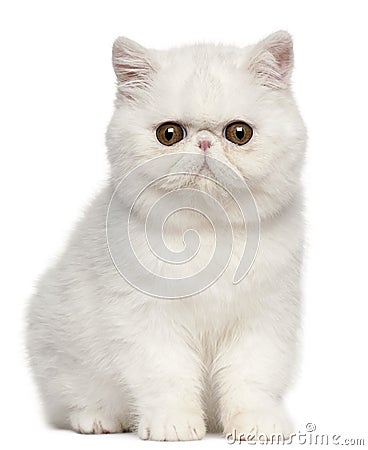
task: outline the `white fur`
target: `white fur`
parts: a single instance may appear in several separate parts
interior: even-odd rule
[[[303,227],[300,176],[306,138],[304,127],[291,93],[292,45],[288,33],[278,32],[255,46],[240,48],[200,44],[166,51],[147,50],[121,37],[114,45],[114,64],[118,79],[116,108],[107,133],[108,154],[111,165],[111,180],[89,207],[74,232],[61,258],[44,276],[29,306],[27,340],[31,365],[51,423],[85,433],[117,432],[129,429],[136,430],[142,439],[167,440],[189,440],[203,437],[206,429],[242,433],[290,433],[291,426],[281,400],[290,383],[295,365],[300,315],[300,271],[303,247]],[[156,156],[171,152],[201,152],[195,143],[200,132],[213,141],[209,154],[229,164],[245,178],[256,200],[261,219],[261,237],[258,255],[248,276],[237,286],[231,282],[244,238],[234,217],[234,254],[226,271],[216,283],[200,294],[183,300],[162,300],[145,295],[128,285],[115,269],[107,249],[105,230],[106,209],[117,182],[136,165]],[[196,215],[188,212],[168,225],[167,240],[174,246],[188,226],[201,230],[201,244],[205,250],[213,241],[213,236]],[[169,119],[184,123],[188,132],[186,139],[171,147],[164,147],[155,139],[154,128]],[[255,132],[251,141],[242,148],[227,142],[222,135],[223,126],[234,119],[241,119],[253,125]],[[205,263],[205,251],[181,270],[191,273]],[[156,272],[167,273],[162,262],[153,262]],[[163,193],[152,190],[146,206]],[[141,257],[148,254],[142,238]],[[178,185],[187,183],[184,178],[177,180]],[[199,188],[210,188],[198,183]]]

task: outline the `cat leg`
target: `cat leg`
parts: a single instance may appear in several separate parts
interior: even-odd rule
[[[118,433],[129,431],[131,426],[131,421],[128,407],[129,401],[127,396],[120,387],[113,388],[105,382],[97,384],[87,391],[80,391],[74,398],[73,406],[69,409],[69,425],[75,431],[84,434],[95,434]]]
[[[137,421],[136,426],[138,436],[145,440],[169,441],[192,440],[201,439],[205,434],[205,427],[201,402],[201,390],[202,380],[201,363],[197,353],[185,338],[174,329],[173,321],[166,320],[163,324],[156,323],[154,327],[147,327],[145,335],[150,337],[144,339],[144,333],[137,333],[137,340],[130,348],[126,356],[127,365],[124,369],[124,378],[134,398]]]
[[[76,368],[73,374],[60,372],[53,378],[42,385],[48,390],[42,393],[45,400],[45,407],[49,422],[58,427],[71,429],[79,433],[88,434],[119,433],[131,430],[131,422],[128,396],[124,389],[111,379],[107,374],[103,377],[92,373],[90,376],[83,370]]]
[[[225,434],[236,432],[237,439],[241,433],[245,439],[264,439],[275,433],[288,436],[292,430],[292,425],[282,403],[282,396],[289,382],[295,360],[295,329],[286,322],[281,321],[275,322],[275,318],[266,313],[248,324],[246,330],[239,331],[238,335],[228,343],[218,355],[214,363],[213,371],[218,392],[220,397],[219,401],[221,420]]]

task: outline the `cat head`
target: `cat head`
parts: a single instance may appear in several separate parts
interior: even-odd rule
[[[132,41],[121,37],[115,41],[113,49],[113,63],[117,79],[116,108],[107,132],[107,144],[113,179],[115,183],[137,166],[150,159],[172,153],[179,154],[194,153],[204,156],[189,166],[191,171],[205,174],[224,185],[230,182],[226,174],[213,162],[212,158],[221,161],[230,167],[246,181],[256,201],[261,218],[275,214],[292,198],[299,187],[299,179],[306,138],[305,128],[292,95],[290,82],[293,66],[292,40],[288,32],[278,31],[255,45],[243,48],[221,45],[199,44],[162,51],[147,49]],[[211,190],[211,183],[203,178],[182,175],[172,178],[160,187],[170,189],[189,185],[206,190]],[[183,158],[183,171],[188,170],[188,158]]]

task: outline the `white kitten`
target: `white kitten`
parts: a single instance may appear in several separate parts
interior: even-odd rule
[[[107,133],[108,154],[111,165],[111,181],[90,206],[75,230],[62,257],[44,276],[29,307],[27,339],[31,365],[51,423],[85,433],[97,433],[136,430],[140,438],[158,440],[187,440],[203,438],[206,429],[248,434],[290,433],[291,426],[281,400],[291,380],[296,358],[297,336],[300,318],[300,270],[303,248],[303,228],[300,174],[307,135],[290,90],[290,78],[293,64],[292,41],[287,32],[277,32],[256,45],[241,49],[227,46],[197,45],[163,51],[148,50],[125,38],[118,38],[114,45],[113,60],[118,82],[116,108]],[[201,248],[196,257],[179,266],[166,263],[148,251],[143,229],[148,208],[168,191],[191,186],[225,201],[227,213],[233,227],[233,254],[225,271],[211,286],[187,298],[171,300],[153,297],[133,287],[119,273],[112,260],[106,240],[106,215],[110,200],[121,179],[139,165],[153,158],[169,154],[184,156],[187,152],[223,161],[246,181],[256,201],[261,222],[261,233],[257,257],[247,276],[238,284],[231,283],[245,243],[244,235],[231,201],[208,181],[183,174],[151,185],[131,221],[137,254],[147,267],[163,276],[192,275],[207,263],[214,242],[213,231],[204,218],[192,211],[184,211],[167,222],[165,232],[166,246],[177,249],[187,228],[195,228],[201,236]],[[130,191],[140,180],[130,177],[126,193],[120,192],[110,209],[109,234],[119,233],[119,210],[126,211]],[[199,167],[193,158],[191,171],[208,173],[224,185],[232,184],[215,164]],[[225,128],[235,122],[240,123],[236,129]],[[157,133],[157,127],[168,122],[167,126]]]

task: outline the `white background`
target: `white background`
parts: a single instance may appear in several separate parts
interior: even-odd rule
[[[81,436],[71,432],[52,430],[44,424],[38,399],[26,368],[22,340],[24,308],[35,280],[58,252],[83,206],[103,182],[107,172],[104,150],[104,132],[112,111],[114,92],[114,76],[110,61],[112,41],[119,35],[125,35],[145,45],[160,48],[201,40],[247,45],[278,29],[289,29],[295,40],[294,90],[309,131],[309,141],[305,179],[307,198],[308,246],[305,269],[304,353],[298,382],[288,396],[288,404],[301,431],[308,422],[315,423],[319,432],[368,439],[367,390],[367,249],[367,162],[368,38],[365,2],[311,1],[146,1],[14,1],[3,2],[0,13],[1,141],[0,145],[1,245],[1,373],[0,442],[5,449],[33,445],[40,449],[89,448],[157,448],[158,443],[146,443],[131,435],[101,436]],[[199,443],[165,444],[170,447],[207,446],[229,448],[220,436],[212,436]]]

